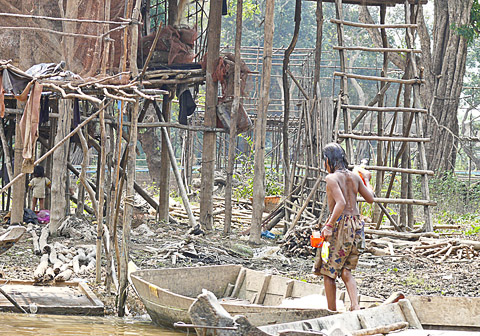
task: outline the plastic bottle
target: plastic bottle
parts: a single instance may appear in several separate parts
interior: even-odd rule
[[[321,255],[322,261],[326,263],[328,262],[329,254],[329,247],[330,243],[326,241],[324,241],[322,246]]]

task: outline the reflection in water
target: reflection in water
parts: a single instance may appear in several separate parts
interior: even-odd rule
[[[123,319],[115,317],[102,317],[68,316],[44,315],[0,313],[0,335],[31,336],[35,335],[46,336],[69,336],[78,335],[105,336],[109,335],[128,336],[151,336],[155,335],[168,336],[174,336],[187,335],[178,331],[174,331],[163,329],[154,325],[149,322],[130,319]]]

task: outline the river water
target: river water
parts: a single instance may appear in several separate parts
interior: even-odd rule
[[[43,315],[4,313],[0,313],[0,335],[29,336],[69,336],[78,335],[105,336],[109,335],[122,336],[159,336],[174,336],[187,335],[184,333],[160,328],[154,325],[150,322],[131,319],[123,319],[116,317],[61,316],[53,315]],[[190,335],[194,334],[193,329]]]

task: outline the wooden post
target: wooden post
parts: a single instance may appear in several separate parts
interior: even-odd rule
[[[205,110],[204,123],[206,127],[215,127],[216,123],[216,110],[218,98],[218,83],[212,79],[218,62],[220,42],[221,26],[222,0],[211,0],[210,5],[210,13],[208,27],[207,56],[206,75],[206,106]],[[216,146],[216,132],[204,132],[203,139],[203,145],[201,175],[200,208],[200,223],[205,229],[210,230],[213,228],[213,203],[212,201]]]
[[[241,54],[242,28],[243,0],[237,0],[236,26],[235,49],[234,87],[234,98],[232,107],[228,153],[227,172],[225,194],[225,215],[224,234],[227,234],[231,232],[232,205],[232,182],[234,167],[236,145],[238,112],[241,92],[240,91],[240,70]]]
[[[53,164],[51,180],[52,181],[51,194],[51,202],[52,206],[51,211],[51,216],[49,225],[50,235],[55,234],[60,224],[60,220],[64,217],[65,209],[65,183],[67,171],[67,154],[68,143],[64,143],[53,152]],[[57,130],[55,138],[55,143],[58,143],[66,137],[70,130],[71,124],[71,120],[72,100],[60,99],[58,104],[59,110],[58,109],[59,115],[57,121]]]
[[[130,34],[131,38],[130,45],[130,51],[129,58],[130,68],[133,77],[138,76],[137,57],[138,43],[138,28],[137,24],[132,24],[130,28]],[[134,22],[139,21],[140,17],[140,9],[142,1],[136,0],[135,6],[132,13],[132,19]]]
[[[159,205],[158,210],[159,220],[165,223],[168,223],[169,213],[169,185],[170,175],[169,154],[166,135],[169,137],[169,128],[166,128],[166,133],[162,132],[161,155],[160,170],[159,193]],[[167,122],[169,122],[171,118],[171,98],[167,96],[164,96],[162,104],[162,111],[163,119]]]
[[[11,223],[23,223],[23,214],[25,195],[25,176],[22,176],[17,183],[13,184],[12,189],[12,197],[13,199],[11,213]],[[19,125],[20,123],[21,115],[17,115],[16,118],[15,139],[14,156],[14,177],[21,174],[21,170],[23,158],[22,154],[23,150],[23,140],[21,134]]]
[[[265,195],[265,167],[264,163],[265,143],[267,112],[269,101],[270,82],[271,76],[272,58],[274,23],[274,12],[275,0],[266,0],[266,6],[264,28],[264,45],[261,88],[260,89],[260,98],[255,127],[255,144],[254,167],[252,223],[249,241],[255,244],[260,243],[260,238]]]
[[[100,107],[102,110],[99,115],[100,123],[101,141],[99,165],[101,167],[97,173],[99,177],[98,181],[97,189],[98,201],[97,226],[96,249],[96,281],[98,284],[101,280],[101,254],[103,223],[104,197],[105,164],[106,162],[106,151],[107,141],[105,125],[105,113],[104,106],[103,103]]]
[[[134,187],[136,163],[137,128],[139,108],[139,98],[137,97],[132,111],[131,120],[129,150],[127,166],[127,182],[125,202],[124,204],[122,246],[120,259],[119,290],[118,316],[122,318],[125,314],[125,304],[127,296],[128,274],[129,249],[130,239],[131,223],[133,210],[134,192]]]

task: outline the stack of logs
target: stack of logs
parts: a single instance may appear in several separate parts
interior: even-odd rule
[[[53,244],[47,244],[47,240],[49,235],[49,228],[47,226],[42,229],[39,239],[34,229],[30,230],[33,242],[34,253],[41,256],[40,263],[34,271],[34,279],[35,283],[62,282],[67,281],[75,274],[79,275],[85,273],[90,270],[95,268],[96,262],[96,254],[94,245],[83,248],[75,248],[77,247],[68,248],[57,242]]]
[[[282,253],[287,257],[297,256],[302,257],[306,257],[315,256],[316,248],[312,247],[310,243],[310,237],[312,233],[312,226],[307,227],[297,226],[285,236],[284,241],[282,244],[281,249]]]
[[[250,226],[252,215],[252,206],[250,201],[241,199],[232,203],[232,227],[234,227],[243,229]],[[225,220],[225,198],[214,196],[213,212],[214,220],[214,227],[223,227]],[[182,205],[178,204],[170,205],[170,215],[175,218],[188,219],[188,216]],[[197,206],[191,205],[192,211],[197,218],[200,216],[200,208]]]

